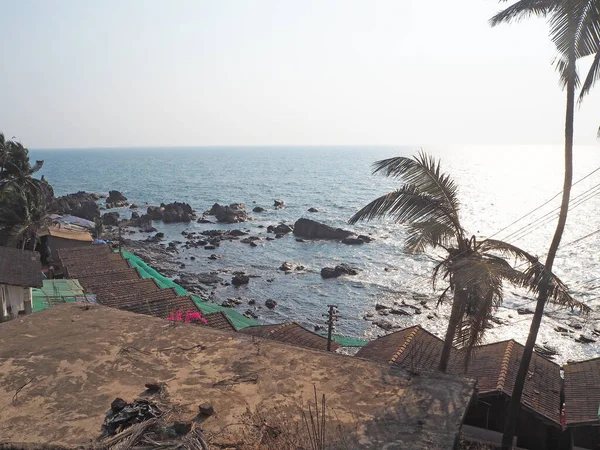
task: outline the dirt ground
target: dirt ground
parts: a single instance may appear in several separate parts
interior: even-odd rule
[[[197,415],[199,403],[210,402],[217,413],[202,422],[201,427],[211,439],[236,441],[243,438],[243,427],[255,412],[279,417],[283,411],[299,421],[301,411],[314,396],[314,389],[326,396],[328,412],[336,422],[355,431],[361,448],[413,448],[434,449],[451,448],[473,391],[472,381],[436,374],[410,374],[403,370],[344,355],[330,354],[254,338],[243,334],[223,332],[202,326],[177,324],[151,317],[98,306],[67,304],[0,324],[0,444],[21,443],[88,447],[99,436],[105,413],[116,396],[131,401],[145,391],[144,384],[153,380],[167,383],[170,402],[178,405],[176,413],[179,419],[189,421]]]

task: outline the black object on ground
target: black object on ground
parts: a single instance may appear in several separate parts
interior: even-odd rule
[[[111,404],[111,409],[107,412],[104,423],[102,426],[102,431],[104,435],[111,436],[128,428],[133,425],[140,423],[153,418],[157,418],[162,415],[162,411],[152,402],[141,399],[135,400],[131,403],[127,403],[118,397]]]

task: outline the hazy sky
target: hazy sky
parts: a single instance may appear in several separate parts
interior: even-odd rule
[[[33,148],[50,147],[205,145],[409,144],[413,145],[478,144],[560,144],[563,138],[564,96],[551,63],[555,54],[543,19],[491,28],[487,20],[504,5],[494,0],[235,0],[101,0],[0,0],[1,55],[0,80],[2,99],[0,130]],[[600,119],[600,85],[579,110],[576,119],[576,144],[593,144]]]

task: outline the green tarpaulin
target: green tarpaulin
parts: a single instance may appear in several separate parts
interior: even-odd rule
[[[74,302],[76,298],[84,295],[84,290],[76,279],[54,279],[50,280],[43,280],[43,288],[32,288],[32,308],[34,312],[40,311],[56,304],[70,302]]]

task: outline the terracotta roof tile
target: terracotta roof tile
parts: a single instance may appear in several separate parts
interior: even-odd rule
[[[61,266],[67,266],[74,265],[83,266],[88,265],[92,262],[107,261],[117,261],[123,259],[121,255],[117,253],[102,253],[98,254],[87,254],[79,255],[59,256],[59,261],[55,262],[56,265]]]
[[[231,321],[226,314],[222,311],[216,311],[218,312],[211,313],[203,316],[207,321],[207,325],[210,327],[215,328],[226,331],[237,331],[237,330]]]
[[[522,345],[512,340],[478,346],[472,355],[466,375],[477,379],[477,389],[481,395],[501,392],[511,397],[524,348]],[[533,411],[556,424],[560,424],[560,397],[562,380],[560,374],[560,366],[535,353],[534,352],[530,365],[528,374],[523,391],[522,404]],[[458,374],[464,374],[462,352],[458,351],[453,354],[450,366],[450,372]]]
[[[0,247],[0,284],[6,284],[15,286],[32,287],[40,288],[43,286],[40,257],[39,253],[7,247]]]
[[[172,287],[168,289],[160,289],[149,292],[129,292],[125,295],[121,295],[114,297],[100,296],[99,301],[102,305],[122,309],[128,305],[138,303],[144,301],[164,300],[167,301],[173,299],[179,295],[176,292]]]
[[[110,254],[114,253],[111,248],[107,245],[91,245],[87,246],[68,248],[62,248],[57,250],[59,257],[66,257],[76,255],[81,255],[79,256],[88,255]]]
[[[94,275],[103,272],[127,269],[131,267],[128,261],[124,259],[109,261],[86,261],[86,265],[76,264],[70,264],[65,267],[66,271],[66,276],[69,278],[75,278]]]
[[[101,272],[87,276],[80,276],[77,278],[81,285],[86,289],[91,289],[95,286],[100,285],[104,285],[116,282],[131,280],[135,280],[140,278],[139,274],[136,269],[129,268],[125,269]]]
[[[139,302],[127,305],[119,309],[126,310],[140,314],[144,314],[166,319],[170,317],[171,313],[180,310],[184,313],[187,312],[199,312],[197,307],[191,296],[176,296],[169,300],[157,299]]]
[[[140,279],[117,282],[102,285],[98,285],[86,291],[96,294],[98,299],[99,303],[103,304],[111,299],[124,296],[124,295],[141,294],[158,291],[160,288],[153,279],[149,278],[147,279]]]
[[[567,426],[586,424],[600,425],[600,421],[598,417],[600,406],[600,357],[595,359],[573,363],[569,363],[564,366],[564,386],[565,408],[565,418]]]
[[[327,350],[327,339],[302,327],[298,324],[294,322],[286,322],[286,323],[274,325],[264,325],[252,326],[241,329],[239,332],[263,338],[276,340],[293,345],[321,350]],[[333,341],[331,348],[333,352],[341,346],[341,345]]]
[[[428,332],[419,326],[414,326],[409,328],[392,333],[369,342],[357,352],[356,356],[380,362],[385,362],[412,368],[415,370],[425,370],[434,371],[438,368],[444,341]]]

